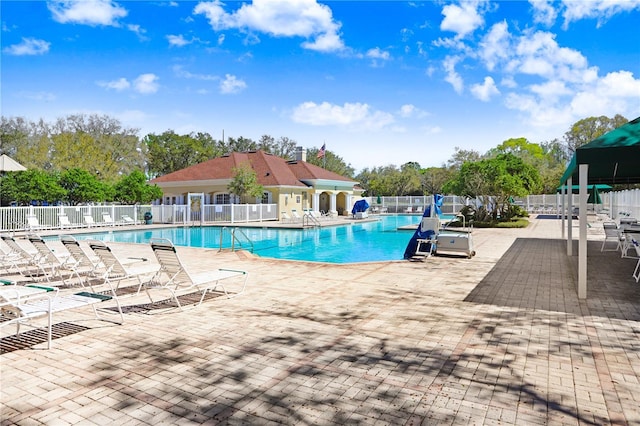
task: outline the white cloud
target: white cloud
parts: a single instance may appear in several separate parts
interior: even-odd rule
[[[325,101],[318,105],[314,102],[304,102],[296,107],[293,112],[291,117],[294,122],[319,126],[330,126],[335,125],[347,127],[352,129],[371,130],[375,130],[380,129],[394,122],[393,116],[388,113],[380,111],[372,111],[368,104],[358,103],[345,103],[343,106],[331,104]]]
[[[52,14],[55,21],[62,23],[70,23],[83,24],[93,26],[97,25],[112,26],[118,26],[118,18],[124,18],[128,14],[127,10],[123,8],[111,0],[57,0],[48,2],[48,7]]]
[[[333,20],[331,9],[327,6],[319,4],[314,0],[255,0],[250,4],[244,4],[233,13],[227,13],[224,9],[224,4],[218,0],[208,2],[200,2],[194,9],[194,14],[204,14],[214,30],[237,29],[248,32],[256,31],[276,37],[303,37],[309,39],[301,45],[307,49],[327,52],[341,50],[345,47],[339,35],[340,23]]]
[[[131,86],[130,82],[125,78],[119,78],[119,79],[107,82],[98,82],[98,86],[104,87],[108,89],[112,89],[118,91],[122,91],[130,88]]]
[[[554,6],[553,0],[529,0],[533,10],[533,19],[535,23],[539,23],[545,25],[549,27],[553,25],[557,17],[557,12]]]
[[[461,76],[456,72],[455,67],[456,65],[462,58],[458,56],[447,56],[443,62],[443,64],[446,74],[445,80],[452,85],[457,94],[461,94],[464,88],[464,84]]]
[[[498,90],[492,77],[486,76],[484,80],[483,84],[476,84],[471,86],[470,90],[474,97],[484,102],[488,102],[492,97],[500,94],[499,90]]]
[[[510,49],[511,35],[508,30],[508,26],[505,20],[493,25],[490,30],[479,43],[479,56],[483,59],[488,70],[493,71],[496,65],[501,62],[506,60],[510,54]]]
[[[640,0],[593,0],[585,1],[563,0],[564,10],[562,14],[564,18],[563,27],[566,29],[571,22],[577,21],[583,19],[597,19],[598,28],[614,15],[625,12],[629,12],[635,10],[640,10]]]
[[[192,73],[184,69],[182,65],[174,65],[172,68],[175,74],[179,77],[183,78],[200,80],[209,81],[215,81],[220,80],[220,77],[216,75],[206,74],[198,74]]]
[[[239,80],[235,75],[226,74],[225,79],[220,82],[220,92],[223,94],[233,94],[238,93],[245,89],[247,85],[243,80]]]
[[[423,110],[422,110],[411,104],[406,104],[401,106],[400,110],[398,111],[398,115],[403,118],[421,118],[425,117],[429,115],[429,113]]]
[[[145,36],[146,32],[146,30],[139,25],[135,24],[128,24],[127,27],[128,30],[135,33],[138,37],[139,39],[145,41],[149,38]]]
[[[444,17],[439,28],[444,31],[450,31],[456,33],[458,38],[462,38],[484,24],[484,19],[477,11],[478,3],[474,2],[466,2],[459,5],[453,4],[449,4],[443,7],[442,13]]]
[[[47,102],[55,100],[56,96],[52,93],[48,92],[20,92],[16,95],[20,98],[28,99],[34,101],[42,101]]]
[[[160,78],[154,74],[150,73],[145,73],[147,74],[142,74],[135,79],[133,83],[133,87],[136,92],[143,94],[152,94],[157,92],[159,88],[159,84],[157,82]]]
[[[380,48],[376,47],[377,48],[370,49],[366,52],[365,57],[372,59],[371,65],[374,67],[378,67],[383,65],[385,60],[386,61],[390,60],[390,56],[389,52],[381,50]]]
[[[640,79],[634,78],[633,74],[627,71],[611,72],[600,78],[587,82],[575,84],[566,84],[565,82],[555,81],[529,87],[529,93],[510,93],[507,97],[505,104],[508,108],[521,111],[525,114],[529,123],[535,127],[551,127],[573,122],[588,116],[611,115],[612,113],[631,114],[637,113],[638,100],[640,96]]]
[[[3,52],[10,55],[20,56],[25,55],[41,55],[48,52],[50,47],[51,43],[43,40],[32,38],[22,38],[21,43],[8,46],[3,49]]]
[[[625,71],[611,72],[598,80],[593,84],[576,93],[571,103],[572,110],[576,116],[610,115],[612,111],[632,111],[637,113],[638,105],[638,99],[640,99],[640,79],[635,79],[632,73]]]
[[[189,44],[193,42],[193,40],[186,40],[183,35],[167,35],[166,37],[169,42],[170,45],[173,46],[181,47]]]
[[[552,80],[559,79],[571,82],[581,82],[593,80],[597,74],[597,68],[589,67],[586,58],[576,50],[559,46],[555,39],[555,34],[539,31],[532,34],[526,33],[518,40],[513,58],[506,67],[510,71],[533,75]]]

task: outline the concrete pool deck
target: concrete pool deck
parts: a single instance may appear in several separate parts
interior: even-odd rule
[[[53,349],[45,350],[41,333],[24,331],[18,339],[8,335],[14,328],[4,327],[0,359],[0,416],[3,424],[275,424],[364,425],[479,424],[640,424],[640,287],[631,276],[636,260],[620,258],[619,252],[599,252],[604,233],[597,222],[589,228],[589,285],[587,301],[576,298],[576,257],[568,259],[558,220],[534,219],[528,229],[474,229],[476,257],[433,257],[421,262],[406,261],[337,265],[262,259],[246,254],[179,247],[180,258],[195,272],[223,266],[250,272],[247,292],[233,299],[209,296],[201,306],[181,311],[150,305],[145,295],[120,297],[125,309],[125,323],[120,326],[94,321],[89,311],[71,311],[55,316]],[[114,243],[110,245],[118,256],[153,257],[150,247]]]

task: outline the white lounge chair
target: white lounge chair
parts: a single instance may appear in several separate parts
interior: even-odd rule
[[[90,228],[95,226],[97,225],[93,218],[94,217],[90,214],[87,214],[83,215],[84,224],[88,227]]]
[[[103,220],[102,221],[104,225],[113,226],[121,224],[122,223],[117,222],[113,219],[109,213],[105,212],[103,212],[102,215]]]
[[[27,231],[32,231],[30,232],[48,229],[50,227],[40,224],[38,219],[36,216],[30,215],[26,217],[27,222],[26,227]]]
[[[51,278],[58,278],[66,284],[66,280],[62,277],[62,270],[66,269],[65,263],[69,256],[61,256],[55,253],[49,248],[41,237],[35,234],[30,234],[26,237],[36,249],[38,253],[34,260],[33,264],[39,268],[47,282],[51,282]]]
[[[71,223],[68,216],[65,214],[58,214],[59,218],[60,228],[63,229],[69,229],[78,228],[83,226],[83,224],[75,223]]]
[[[136,221],[128,215],[123,215],[121,216],[122,222],[123,224],[128,225],[136,225],[140,223],[140,221]]]
[[[98,270],[102,264],[99,258],[95,257],[90,257],[81,247],[75,237],[68,235],[61,235],[60,239],[66,250],[69,252],[70,256],[65,265],[71,272],[74,275],[79,279],[82,284],[87,283],[91,286],[89,278],[96,276]]]
[[[104,283],[112,287],[112,283],[116,282],[115,291],[119,288],[121,282],[125,280],[137,279],[139,286],[143,282],[141,278],[142,276],[155,274],[158,270],[157,266],[146,263],[147,259],[143,258],[130,258],[131,262],[125,265],[117,258],[111,250],[104,242],[96,240],[89,240],[88,243],[90,248],[100,260],[104,267],[104,271],[99,274]],[[138,266],[133,264],[138,262]]]
[[[282,213],[281,211],[281,220],[283,223],[286,222],[292,222],[292,218],[290,217],[288,213],[283,211]]]
[[[604,222],[603,226],[605,234],[605,238],[602,244],[601,248],[601,252],[606,251],[616,251],[622,247],[622,243],[624,239],[616,223],[612,222]],[[610,243],[609,246],[614,242],[617,246],[613,249],[606,249],[607,243]]]
[[[160,269],[151,281],[142,284],[149,298],[154,303],[149,290],[156,289],[169,291],[180,309],[182,309],[177,292],[203,291],[197,307],[202,303],[207,292],[213,291],[219,286],[228,298],[241,294],[245,288],[249,272],[222,268],[197,274],[192,274],[184,267],[177,254],[175,247],[169,239],[151,239],[151,245],[152,249],[160,265]],[[241,288],[231,295],[220,281],[232,278],[242,278]]]
[[[32,280],[36,278],[32,269],[35,267],[38,271],[46,274],[46,270],[41,269],[44,267],[40,264],[40,255],[37,250],[29,251],[20,245],[13,237],[7,235],[3,235],[0,237],[10,250],[6,255],[6,259],[10,262],[11,266],[9,270],[15,269],[17,272],[26,277],[28,275]]]
[[[302,218],[299,214],[296,209],[292,209],[291,211],[292,217],[292,221],[297,222],[301,220]]]
[[[20,331],[20,325],[28,323],[37,318],[46,317],[48,321],[47,332],[47,349],[52,347],[52,336],[53,314],[59,312],[91,306],[97,319],[120,324],[124,322],[122,310],[114,291],[109,295],[82,292],[71,295],[60,296],[55,288],[39,286],[20,286],[14,285],[0,287],[0,311],[7,320],[0,322],[0,326],[16,324],[16,336]],[[110,309],[101,310],[111,315],[119,314],[120,320],[109,319],[104,316],[100,316],[96,304],[113,299],[116,303],[117,313]]]

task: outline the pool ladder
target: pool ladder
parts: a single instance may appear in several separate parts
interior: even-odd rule
[[[236,251],[236,243],[238,246],[237,250],[246,249],[253,253],[254,249],[253,243],[251,240],[242,230],[235,227],[231,228],[223,227],[220,232],[219,251],[223,251],[223,245],[224,241],[225,231],[229,234],[231,241],[231,251]],[[251,247],[247,249],[243,246],[243,242],[241,238]]]
[[[306,227],[312,227],[310,226],[316,227],[320,227],[321,225],[318,219],[312,216],[311,214],[305,213],[303,216],[303,228]]]

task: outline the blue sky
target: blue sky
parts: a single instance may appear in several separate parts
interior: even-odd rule
[[[455,147],[483,152],[512,137],[525,137],[535,143],[562,137],[573,123],[588,116],[621,114],[632,120],[640,114],[640,0],[545,1],[343,1],[321,2],[310,0],[201,1],[117,1],[113,0],[1,1],[1,104],[3,116],[50,121],[72,114],[106,114],[120,120],[125,127],[139,128],[139,136],[173,130],[178,133],[207,132],[216,138],[241,136],[257,140],[264,134],[290,137],[306,148],[325,146],[357,170],[417,161],[424,167],[439,166],[452,156]]]

